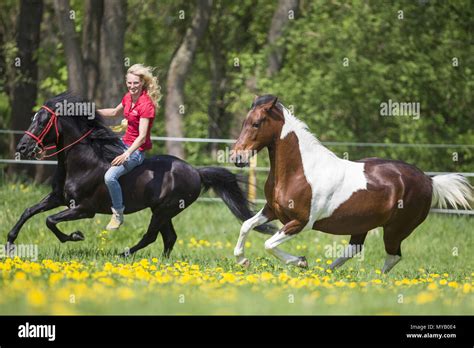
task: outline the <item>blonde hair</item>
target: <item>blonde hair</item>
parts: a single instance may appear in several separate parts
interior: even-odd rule
[[[144,88],[146,89],[148,94],[156,107],[158,107],[158,104],[162,96],[161,93],[161,88],[159,84],[158,77],[153,75],[154,67],[145,66],[142,64],[134,64],[127,70],[127,74],[132,74],[140,77],[144,84]]]

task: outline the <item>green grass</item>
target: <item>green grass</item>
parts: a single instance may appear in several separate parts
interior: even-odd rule
[[[25,224],[17,240],[16,244],[37,244],[39,252],[38,263],[46,259],[66,264],[73,260],[82,265],[91,275],[84,280],[63,279],[52,285],[50,278],[53,271],[43,268],[38,276],[27,273],[26,280],[16,279],[23,270],[19,265],[8,271],[0,269],[0,314],[72,313],[87,314],[472,314],[474,307],[472,294],[473,250],[472,217],[432,215],[402,244],[403,260],[387,275],[379,274],[385,258],[382,231],[370,233],[366,240],[364,260],[353,259],[340,269],[330,274],[323,269],[330,258],[325,255],[326,246],[349,240],[347,236],[335,236],[309,230],[283,245],[283,249],[293,254],[306,256],[311,267],[307,271],[291,266],[285,266],[265,252],[263,245],[267,237],[256,232],[250,234],[246,255],[251,261],[250,267],[245,269],[235,264],[232,252],[241,226],[223,204],[197,202],[174,219],[178,240],[170,259],[161,259],[162,243],[160,236],[156,242],[128,259],[117,257],[118,253],[138,242],[145,231],[151,215],[148,210],[126,216],[125,224],[119,231],[102,233],[110,216],[97,214],[95,218],[58,224],[59,228],[67,234],[80,229],[87,239],[82,242],[70,242],[61,244],[45,225],[45,217],[63,208],[39,214]],[[137,262],[147,258],[151,264],[165,268],[184,261],[191,265],[198,265],[203,273],[215,275],[215,281],[204,281],[211,286],[188,283],[181,284],[179,279],[186,272],[170,271],[172,280],[164,284],[158,284],[132,276],[132,280],[112,274],[107,275],[114,285],[101,284],[91,274],[102,270],[108,262],[119,269],[119,264],[135,264],[134,272],[139,272]],[[6,236],[25,208],[39,201],[48,191],[47,187],[21,186],[17,184],[4,184],[0,189],[2,237],[6,242]],[[263,278],[252,284],[220,283],[223,273],[236,274],[238,278],[253,275]],[[73,303],[60,292],[75,294],[77,284],[85,284],[85,294]],[[295,283],[262,280],[268,273],[276,277],[283,273],[294,279]],[[322,279],[321,285],[304,285],[305,279]],[[131,291],[132,299],[118,296],[118,291]],[[417,280],[418,284],[396,285],[404,279],[410,281]],[[36,305],[32,287],[41,291]],[[192,246],[191,239],[202,240],[201,246]],[[358,285],[352,289],[346,285],[352,281]],[[338,287],[338,281],[346,281],[342,287]],[[436,284],[436,288],[427,288],[430,283]],[[152,258],[158,258],[158,262],[151,262]],[[145,271],[154,274],[148,267]]]

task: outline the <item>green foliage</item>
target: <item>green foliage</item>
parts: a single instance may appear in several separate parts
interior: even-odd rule
[[[228,105],[226,111],[229,115],[228,137],[235,137],[254,97],[253,84],[259,94],[275,93],[285,105],[293,107],[296,115],[305,121],[320,140],[356,142],[474,144],[473,116],[474,56],[472,41],[472,19],[474,15],[474,4],[470,0],[452,1],[398,1],[394,2],[366,1],[340,2],[320,0],[301,2],[296,18],[289,21],[277,45],[285,50],[282,69],[270,79],[266,74],[268,54],[267,36],[277,3],[269,0],[232,2],[217,0],[213,5],[208,31],[200,43],[185,85],[185,100],[184,131],[186,137],[206,137],[208,133],[208,109],[211,96],[211,57],[213,49],[217,49],[225,60],[226,83],[224,102]],[[196,6],[194,2],[180,1],[128,0],[125,54],[132,64],[139,62],[157,67],[162,93],[166,93],[166,74],[170,61],[192,20]],[[474,148],[424,148],[329,146],[340,156],[345,152],[353,159],[375,156],[405,160],[425,170],[442,171],[473,171]],[[45,36],[38,54],[41,76],[37,104],[67,88],[67,75],[63,49],[57,37]],[[380,104],[389,101],[420,103],[421,115],[418,120],[408,116],[386,117],[380,115]],[[214,163],[204,143],[185,144],[188,159],[196,163]],[[164,97],[153,130],[154,135],[165,136]],[[81,31],[84,14],[83,3],[73,0],[71,6],[76,12],[76,30]],[[2,45],[8,62],[14,55],[14,42],[8,41]],[[44,19],[58,32],[50,11],[45,10]],[[0,4],[2,10],[13,13],[12,1]],[[156,143],[154,152],[165,152],[164,143]],[[259,158],[259,164],[265,165],[266,156],[265,152]],[[3,128],[8,124],[9,116],[2,116]],[[8,115],[8,110],[0,105],[0,110]],[[453,161],[453,153],[457,153],[459,161]]]

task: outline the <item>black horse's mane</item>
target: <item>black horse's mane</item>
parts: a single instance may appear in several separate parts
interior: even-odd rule
[[[95,110],[94,118],[89,118],[85,116],[73,117],[68,117],[68,119],[75,119],[72,123],[76,124],[83,134],[89,129],[93,129],[91,134],[86,138],[90,144],[98,158],[109,163],[117,156],[124,152],[120,145],[120,137],[112,131],[105,123],[102,115],[101,115]],[[89,101],[79,96],[69,92],[65,92],[48,100],[45,105],[55,111],[57,104],[66,101],[69,103],[78,103],[89,102]]]

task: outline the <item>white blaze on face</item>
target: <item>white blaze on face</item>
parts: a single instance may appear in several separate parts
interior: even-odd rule
[[[284,139],[289,133],[294,132],[298,140],[299,148],[305,177],[312,190],[311,206],[309,220],[304,230],[311,229],[315,221],[331,216],[335,210],[352,196],[354,192],[367,189],[367,180],[364,173],[364,163],[358,163],[338,158],[336,155],[326,148],[309,132],[305,123],[297,119],[290,111],[280,104],[283,108],[285,121],[281,133],[281,139]]]
[[[38,114],[38,112],[36,113],[35,114],[32,119],[32,123],[33,122],[35,121]]]

